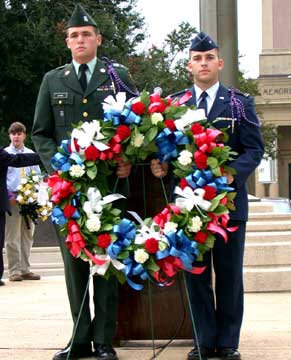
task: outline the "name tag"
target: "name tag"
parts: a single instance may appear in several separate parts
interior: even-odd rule
[[[53,93],[53,99],[67,99],[68,97],[68,93],[66,92],[56,92],[58,93]]]

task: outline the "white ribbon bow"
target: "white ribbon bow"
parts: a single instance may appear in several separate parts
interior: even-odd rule
[[[113,266],[119,271],[120,271],[125,268],[125,265],[119,261],[115,259],[113,259],[107,254],[103,254],[105,255],[95,255],[95,257],[97,260],[106,261],[105,263],[101,265],[96,265],[98,264],[93,265],[91,271],[92,275],[96,274],[96,273],[101,276],[104,276],[110,265],[112,263]]]
[[[182,196],[175,199],[175,204],[180,208],[184,208],[188,211],[191,211],[194,207],[194,206],[202,208],[202,209],[207,211],[210,207],[212,203],[208,201],[203,199],[204,193],[205,195],[205,190],[201,188],[196,188],[198,189],[193,190],[188,186],[187,186],[182,190],[178,185],[175,189],[175,194]]]
[[[117,113],[121,113],[124,109],[124,108],[126,101],[126,93],[124,92],[118,92],[116,95],[116,99],[111,95],[110,95],[105,98],[103,104],[102,102],[104,112],[111,111],[113,111]]]
[[[76,152],[75,144],[74,143],[74,139],[76,139],[78,144],[79,145],[81,149],[86,149],[88,146],[93,145],[100,151],[103,151],[110,148],[99,140],[104,140],[104,136],[101,132],[101,126],[99,121],[95,120],[91,121],[93,122],[84,122],[80,128],[77,128],[73,129],[71,136],[71,147],[73,152]]]
[[[112,202],[119,199],[125,198],[126,197],[122,195],[117,193],[115,194],[108,195],[102,198],[102,196],[100,192],[97,188],[89,187],[87,193],[88,201],[84,202],[83,207],[83,209],[88,217],[89,219],[92,214],[97,213],[102,213],[103,207],[104,205]]]
[[[140,245],[145,243],[147,239],[153,238],[159,241],[161,241],[167,244],[168,246],[168,241],[166,237],[162,234],[159,232],[155,231],[154,227],[154,223],[149,227],[147,226],[137,213],[132,211],[128,211],[139,223],[141,226],[141,228],[137,230],[137,233],[135,239],[135,244]]]
[[[200,120],[206,119],[205,113],[204,109],[198,109],[194,110],[188,109],[187,111],[181,118],[174,121],[177,130],[183,131],[190,126],[195,122],[202,121]]]

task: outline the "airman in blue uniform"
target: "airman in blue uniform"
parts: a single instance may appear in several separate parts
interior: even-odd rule
[[[227,243],[217,234],[213,251],[204,255],[204,264],[208,266],[202,275],[187,274],[187,281],[192,309],[197,329],[202,359],[212,358],[216,356],[226,360],[237,360],[241,358],[238,350],[240,333],[243,315],[243,260],[246,226],[248,215],[247,179],[261,161],[264,151],[260,128],[260,124],[256,114],[252,97],[232,88],[227,88],[220,83],[218,78],[224,64],[219,55],[218,45],[204,32],[200,32],[191,43],[188,70],[192,74],[194,83],[191,88],[192,96],[186,104],[204,108],[209,123],[215,121],[213,125],[217,128],[228,128],[229,139],[227,144],[239,155],[228,165],[236,169],[236,175],[228,174],[228,181],[237,193],[235,203],[236,210],[231,212],[229,226],[238,226],[237,232],[228,232],[228,239]],[[200,360],[198,347],[196,347],[188,353],[188,360]],[[215,274],[215,283],[213,289],[212,280],[212,262]],[[181,97],[185,91],[175,95]]]
[[[229,232],[227,244],[221,236],[216,236],[215,244],[212,252],[205,255],[204,261],[207,266],[206,271],[201,275],[188,274],[188,285],[191,301],[191,306],[195,317],[201,351],[201,355],[205,358],[216,356],[226,360],[240,360],[240,354],[238,350],[240,333],[243,315],[243,260],[246,226],[248,218],[248,204],[247,179],[259,164],[262,158],[264,151],[260,128],[260,124],[256,114],[252,97],[233,89],[229,89],[220,84],[218,77],[219,71],[223,69],[223,61],[219,56],[218,46],[206,33],[200,32],[193,40],[190,49],[190,57],[187,69],[193,74],[194,84],[191,89],[192,96],[188,104],[193,104],[199,107],[202,93],[206,92],[206,114],[209,122],[216,120],[214,125],[218,128],[228,128],[229,140],[227,144],[238,154],[235,159],[229,165],[236,170],[236,175],[228,174],[228,183],[235,188],[237,194],[235,200],[236,211],[231,212],[229,226],[238,226],[238,230],[234,232]],[[188,360],[199,360],[199,354],[196,346],[188,355]],[[215,274],[215,283],[213,289],[211,275],[211,257]]]
[[[72,62],[48,72],[44,77],[39,92],[36,105],[32,136],[35,147],[41,158],[48,172],[52,172],[51,160],[62,140],[67,138],[73,126],[81,120],[90,121],[103,118],[102,102],[109,95],[113,95],[120,90],[126,92],[128,98],[137,94],[128,71],[124,66],[105,59],[96,58],[97,49],[101,44],[102,38],[95,21],[85,10],[81,5],[77,5],[67,25],[67,34],[66,43],[72,54]],[[68,353],[72,359],[94,355],[96,359],[111,360],[117,359],[116,353],[112,346],[112,341],[115,331],[117,311],[117,284],[114,277],[106,281],[101,277],[93,276],[94,294],[93,298],[95,311],[92,321],[89,306],[89,296],[87,296],[74,338],[65,348],[54,355],[53,360],[67,359]],[[64,239],[59,239],[64,262],[67,290],[74,324],[76,324],[79,312],[89,277],[89,263],[72,257],[64,243]],[[127,195],[127,183],[125,179],[129,175],[131,164],[120,162],[115,174],[120,178],[116,192]],[[116,180],[115,176],[112,180],[112,190]],[[92,342],[94,351],[92,352]]]

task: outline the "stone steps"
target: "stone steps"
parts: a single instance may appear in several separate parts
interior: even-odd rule
[[[291,212],[280,212],[276,211],[272,203],[264,202],[249,202],[249,220],[247,224],[246,243],[244,261],[244,283],[246,292],[277,291],[291,291]]]

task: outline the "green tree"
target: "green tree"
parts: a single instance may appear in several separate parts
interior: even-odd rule
[[[0,69],[0,127],[2,131],[1,141],[3,137],[3,133],[12,121],[21,121],[30,129],[32,123],[35,103],[38,90],[44,73],[51,69],[70,61],[70,53],[65,45],[65,25],[72,12],[76,1],[68,0],[59,1],[55,0],[0,0],[0,36],[2,40],[0,44]],[[104,55],[126,64],[129,56],[133,54],[136,47],[144,38],[144,34],[141,30],[144,23],[143,17],[135,11],[137,0],[83,0],[82,4],[88,9],[99,25],[103,36],[103,44],[98,55]]]
[[[166,36],[166,38],[162,44],[161,47],[153,46],[149,49],[140,53],[140,54],[133,56],[129,59],[130,63],[130,69],[137,86],[140,90],[144,89],[151,91],[158,86],[163,89],[163,94],[167,95],[178,91],[190,86],[191,82],[186,69],[186,65],[188,58],[188,50],[191,40],[196,32],[196,28],[186,22],[182,22],[179,26]]]

